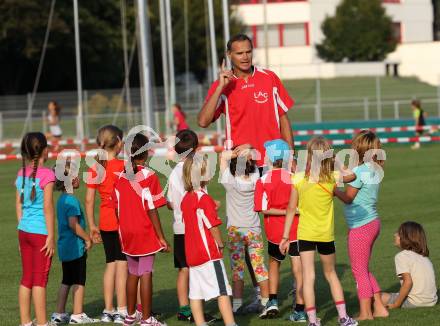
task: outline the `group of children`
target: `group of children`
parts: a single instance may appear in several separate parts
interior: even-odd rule
[[[219,180],[226,191],[227,243],[223,241],[219,226],[223,223],[217,212],[220,204],[208,194],[209,166],[207,156],[197,151],[198,139],[194,132],[187,129],[179,131],[174,149],[180,159],[169,177],[168,191],[165,199],[157,174],[144,166],[148,158],[149,139],[141,133],[128,135],[123,143],[123,132],[115,126],[110,125],[100,128],[97,138],[99,149],[97,163],[89,169],[85,205],[89,231],[86,232],[85,218],[79,201],[55,175],[52,169],[43,166],[48,156],[47,140],[43,134],[36,132],[25,134],[21,146],[24,166],[18,171],[16,206],[23,273],[19,290],[19,300],[21,325],[26,326],[56,323],[91,323],[99,321],[86,315],[83,310],[87,252],[94,244],[103,243],[107,266],[103,278],[104,310],[100,321],[127,325],[158,326],[167,325],[158,320],[152,310],[152,276],[156,252],[169,252],[171,247],[165,239],[157,209],[165,205],[174,212],[173,239],[174,264],[178,271],[177,282],[178,320],[194,321],[197,326],[206,325],[216,319],[203,311],[203,302],[216,298],[225,326],[236,326],[234,315],[258,312],[260,318],[273,318],[279,314],[278,295],[281,262],[289,255],[295,284],[295,302],[289,320],[296,322],[308,322],[310,326],[320,325],[315,303],[315,250],[319,253],[324,276],[329,284],[341,326],[357,325],[359,320],[388,316],[387,308],[431,306],[437,302],[435,276],[423,228],[415,222],[402,223],[395,236],[395,244],[403,250],[395,257],[396,272],[402,283],[399,293],[383,293],[369,267],[373,245],[380,232],[380,219],[376,208],[383,164],[378,137],[372,131],[363,131],[354,137],[351,148],[359,155],[359,164],[351,171],[335,161],[329,141],[322,137],[313,138],[308,144],[305,168],[292,174],[294,159],[287,143],[279,138],[266,143],[267,170],[256,166],[255,151],[246,143],[221,153]],[[334,195],[344,202],[344,211],[348,227],[348,251],[360,305],[360,316],[356,320],[347,315],[343,290],[335,269],[334,216],[333,200]],[[48,323],[46,316],[46,287],[55,244],[53,188],[62,191],[57,203],[58,237],[58,256],[62,263],[63,275],[58,297],[57,310]],[[256,301],[247,306],[243,303],[244,284],[243,280],[246,266],[249,270],[257,294]],[[223,259],[224,247],[228,248],[232,272],[232,289],[229,283]],[[73,312],[70,316],[64,309],[70,288],[74,298]],[[96,191],[100,195],[99,224],[95,222],[94,210]],[[73,161],[65,165],[64,176],[70,176],[75,167]],[[73,189],[79,188],[79,178],[71,176]],[[36,321],[31,320],[31,298],[33,299]],[[122,149],[128,158],[125,162],[117,158]],[[269,269],[265,262],[265,247],[269,257]],[[336,188],[339,182],[347,183],[345,189]],[[263,214],[264,230],[260,224],[259,211]],[[117,304],[115,309],[113,302],[115,292]]]

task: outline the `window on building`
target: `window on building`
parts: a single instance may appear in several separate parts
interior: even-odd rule
[[[284,24],[282,30],[282,32],[283,46],[297,46],[306,45],[306,39],[305,24],[301,23],[298,23],[294,24]]]
[[[392,25],[392,34],[393,38],[398,42],[396,43],[402,43],[402,27],[400,22],[393,22]]]
[[[280,45],[279,25],[268,25],[268,47],[279,47]],[[256,42],[258,47],[265,47],[264,27],[262,26],[257,26],[257,34],[256,36],[257,42]]]

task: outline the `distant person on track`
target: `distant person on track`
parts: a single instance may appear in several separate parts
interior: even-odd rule
[[[62,130],[60,126],[60,118],[61,106],[55,101],[53,100],[49,102],[48,107],[48,113],[49,133],[47,133],[46,137],[52,141],[53,141],[57,142],[54,147],[54,151],[58,151],[59,147],[58,142],[61,139],[62,135]]]
[[[189,126],[186,121],[186,115],[184,111],[183,110],[181,105],[177,103],[176,103],[172,106],[173,120],[173,128],[175,132],[178,132],[182,130],[189,129]]]
[[[427,115],[421,107],[421,101],[419,100],[412,100],[411,105],[413,113],[413,117],[415,122],[415,132],[417,137],[419,137],[423,135],[426,123],[425,119]],[[420,142],[418,141],[410,148],[415,149],[419,149],[420,147]]]

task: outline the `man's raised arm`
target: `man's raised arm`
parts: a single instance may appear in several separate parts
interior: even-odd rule
[[[214,118],[216,109],[217,109],[217,104],[224,88],[230,81],[232,77],[232,70],[225,70],[225,62],[223,61],[219,74],[218,85],[217,87],[209,98],[205,103],[199,113],[197,119],[199,126],[203,128],[207,128],[212,122]]]

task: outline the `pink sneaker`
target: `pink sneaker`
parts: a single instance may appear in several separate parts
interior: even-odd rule
[[[151,316],[146,320],[141,320],[140,322],[140,326],[167,326],[167,324],[163,322],[158,321],[155,317]]]

